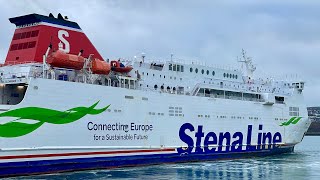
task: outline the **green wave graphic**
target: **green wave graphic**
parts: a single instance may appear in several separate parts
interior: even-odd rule
[[[291,124],[296,124],[303,118],[301,117],[293,117],[291,118],[287,121],[280,124],[280,126],[287,126]]]
[[[101,113],[108,109],[110,105],[100,109],[93,109],[98,105],[99,101],[88,107],[77,107],[63,111],[59,111],[51,109],[36,107],[26,107],[13,110],[5,112],[0,114],[0,117],[14,117],[18,119],[0,125],[0,137],[5,137],[9,138],[23,136],[32,132],[37,129],[45,123],[56,124],[66,124],[74,122],[89,114],[92,115],[96,115]],[[19,122],[19,120],[24,120],[26,119],[38,121],[38,122],[34,124],[30,124],[22,122]]]

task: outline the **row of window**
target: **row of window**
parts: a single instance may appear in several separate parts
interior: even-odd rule
[[[176,80],[178,78],[170,76],[170,79],[172,79]],[[163,78],[161,77],[166,78],[166,76],[165,75],[161,76],[163,75],[159,75],[160,78]],[[142,75],[145,75],[145,73],[148,77],[149,73],[146,73],[142,72]],[[155,77],[155,74],[153,74],[153,77]],[[179,79],[182,80],[182,78]]]
[[[164,113],[161,113],[149,112],[149,115],[153,115],[164,116]]]
[[[24,49],[34,48],[36,45],[36,41],[30,41],[32,42],[28,42],[16,44],[11,45],[10,50],[11,51],[19,50]]]
[[[287,119],[281,118],[275,118],[275,120],[286,121],[287,121]]]
[[[37,31],[31,31],[27,32],[19,33],[14,34],[13,39],[14,40],[23,39],[33,37],[37,37],[39,33],[39,30],[35,30]]]
[[[116,113],[119,113],[123,111],[121,110],[114,109],[115,114]],[[110,112],[113,110],[109,109],[106,111]]]
[[[261,95],[259,94],[247,93],[232,91],[227,91],[214,89],[204,88],[200,88],[196,95],[196,96],[207,97],[221,98],[228,99],[240,100],[251,101],[261,101]]]
[[[222,75],[226,78],[238,79],[238,75],[226,73],[225,73]]]
[[[202,117],[209,118],[210,118],[210,115],[203,115],[205,116],[201,115],[198,115],[199,118],[204,118]]]
[[[184,117],[183,110],[182,112],[182,107],[169,107],[169,116],[177,116]]]
[[[172,71],[184,72],[184,66],[183,65],[173,64],[169,64],[169,70]]]
[[[209,75],[210,73],[210,71],[208,70],[206,70],[206,74]],[[198,73],[199,71],[197,67],[195,70],[195,73]],[[215,71],[212,71],[211,75],[212,74],[213,77],[215,75]],[[204,74],[205,72],[204,68],[203,70],[202,68],[201,73]],[[191,72],[193,72],[193,68],[191,66],[190,71]]]

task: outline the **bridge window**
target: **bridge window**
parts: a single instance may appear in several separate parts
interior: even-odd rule
[[[174,64],[169,64],[169,70],[172,71],[183,72],[184,71],[184,67],[182,65]],[[192,72],[192,68],[190,68],[190,72]]]

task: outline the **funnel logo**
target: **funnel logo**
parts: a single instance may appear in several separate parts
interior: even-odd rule
[[[65,38],[65,37],[69,37],[69,33],[67,31],[63,30],[59,30],[58,33],[58,37],[60,41],[58,45],[60,51],[61,50],[65,52],[65,53],[69,53],[70,51],[70,44]]]

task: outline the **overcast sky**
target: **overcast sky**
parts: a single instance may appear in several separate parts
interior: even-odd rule
[[[257,75],[261,73],[279,77],[297,74],[306,81],[305,98],[308,106],[320,106],[320,73],[319,69],[320,61],[320,1],[283,0],[279,2],[275,0],[223,0],[219,1],[209,0],[182,0],[178,1],[172,0],[112,0],[100,1],[88,0],[80,1],[50,0],[16,1],[0,0],[1,6],[0,19],[1,29],[0,58],[4,60],[15,28],[7,19],[11,17],[32,13],[47,15],[51,12],[56,16],[60,12],[64,16],[68,16],[70,20],[77,22],[104,58],[111,58],[140,56],[142,52],[146,53],[147,59],[169,59],[172,52],[175,58],[202,61],[210,64],[240,66],[236,61],[236,57],[240,55],[242,48],[246,50],[257,66]]]

